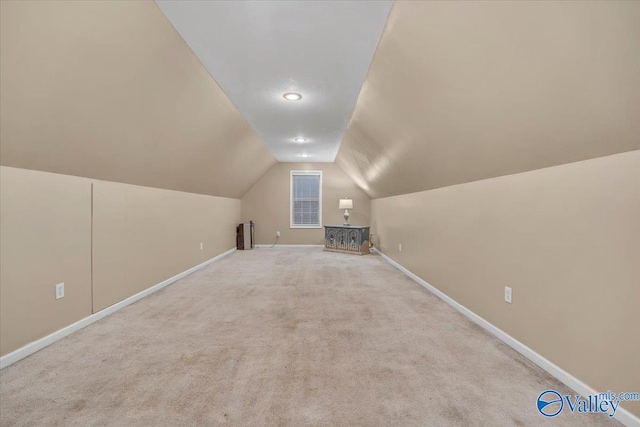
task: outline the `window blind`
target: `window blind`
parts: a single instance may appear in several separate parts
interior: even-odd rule
[[[308,227],[321,227],[321,172],[298,172],[292,171],[291,176],[291,226]]]

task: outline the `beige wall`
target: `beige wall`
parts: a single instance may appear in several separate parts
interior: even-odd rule
[[[153,1],[21,1],[1,0],[0,5],[0,123],[0,160],[2,165],[203,194],[240,198],[276,161],[260,139]]]
[[[235,226],[240,216],[240,200],[171,191],[8,167],[0,167],[0,264],[0,351],[3,355],[158,283],[234,247],[235,243]],[[65,282],[65,297],[55,301],[54,285]],[[93,290],[92,285],[92,249],[93,253]]]
[[[378,245],[384,253],[446,294],[598,391],[638,391],[640,386],[640,150],[519,174],[416,193],[372,200],[372,230],[379,235]],[[504,286],[513,288],[513,304],[504,303]],[[621,405],[640,416],[640,402]]]
[[[94,312],[102,309],[192,267],[234,247],[235,243],[235,228],[240,218],[240,200],[208,196],[106,182],[94,182],[93,247],[93,280]],[[203,250],[199,249],[203,242]]]
[[[350,210],[350,223],[356,225],[369,225],[370,205],[368,196],[334,163],[278,163],[270,169],[242,199],[242,221],[255,221],[256,244],[274,244],[276,231],[282,232],[278,244],[323,244],[324,238],[324,229],[290,229],[290,170],[323,170],[323,179],[322,222],[327,225],[332,224],[340,224],[344,222],[343,211],[338,209],[338,202],[340,198],[353,198],[354,209]]]
[[[0,355],[5,354],[91,314],[91,182],[85,179],[62,175],[36,172],[0,166]],[[65,282],[65,297],[55,301],[55,284]]]

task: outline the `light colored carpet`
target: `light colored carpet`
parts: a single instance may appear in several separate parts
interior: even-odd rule
[[[604,425],[614,422],[605,416],[563,413],[553,420],[544,419],[535,409],[536,396],[549,387],[568,394],[570,390],[474,324],[375,255],[359,256],[324,252],[319,248],[265,248],[235,253],[3,370],[0,374],[0,419],[2,426],[194,426],[222,424],[244,426],[347,426],[413,426]]]

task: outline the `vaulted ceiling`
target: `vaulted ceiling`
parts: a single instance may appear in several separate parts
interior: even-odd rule
[[[265,145],[154,3],[145,1],[4,1],[0,1],[0,30],[0,159],[4,165],[189,192],[240,198],[276,161]]]
[[[640,2],[611,1],[535,2],[428,1],[364,2],[161,2],[131,1],[122,2],[2,1],[0,5],[0,161],[5,165],[220,196],[240,197],[278,160],[300,160],[294,136],[308,137],[305,150],[318,155],[307,160],[331,160],[339,146],[335,162],[373,198],[414,192],[578,161],[640,148]],[[289,104],[280,97],[283,91],[301,91],[303,100]]]
[[[383,29],[392,2],[388,0],[380,1],[191,1],[155,0],[158,5],[277,159],[282,162],[297,162],[303,160],[318,162],[333,162],[350,119],[361,87]],[[282,96],[286,93],[299,93],[303,98],[297,101],[288,101]]]
[[[640,148],[640,2],[592,1],[489,2],[481,1],[395,1],[336,160],[336,162],[373,198],[425,190],[573,162]]]

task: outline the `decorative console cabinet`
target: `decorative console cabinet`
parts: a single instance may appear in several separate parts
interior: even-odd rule
[[[369,226],[339,225],[329,225],[325,226],[325,245],[324,250],[337,252],[357,254],[362,255],[369,254]]]

